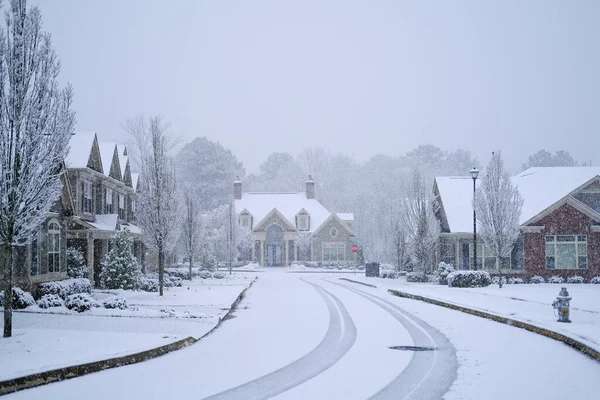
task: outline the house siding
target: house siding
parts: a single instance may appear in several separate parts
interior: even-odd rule
[[[555,211],[536,222],[535,226],[543,227],[539,233],[524,233],[524,248],[525,270],[526,276],[540,275],[546,278],[556,275],[565,278],[572,276],[579,275],[587,279],[600,275],[600,233],[592,231],[592,220],[587,216],[568,204],[564,204]],[[587,235],[588,269],[546,269],[545,237],[548,235]]]
[[[332,242],[343,242],[345,245],[345,261],[354,261],[354,255],[350,248],[350,239],[355,237],[339,222],[338,218],[332,218],[323,225],[312,239],[313,253],[313,261],[323,262],[323,243]],[[331,236],[331,229],[336,228],[338,234],[334,237]]]

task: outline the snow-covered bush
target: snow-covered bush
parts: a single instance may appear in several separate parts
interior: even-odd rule
[[[85,259],[81,250],[77,248],[73,248],[69,247],[67,250],[67,273],[70,278],[88,278],[89,271]]]
[[[522,278],[516,277],[512,277],[508,279],[508,283],[511,284],[524,284],[524,280]]]
[[[129,308],[127,302],[127,300],[121,297],[113,297],[108,299],[103,302],[104,308],[111,309],[119,309],[124,310]]]
[[[534,284],[540,284],[545,283],[545,279],[541,276],[537,275],[530,277],[529,283]]]
[[[97,301],[88,294],[86,293],[77,293],[79,294],[74,294],[67,297],[65,304],[68,309],[76,311],[81,313],[82,312],[89,310],[94,307],[95,308],[100,307]]]
[[[390,279],[397,279],[398,276],[396,272],[392,270],[383,270],[381,271],[380,272],[380,276],[381,278]]]
[[[567,279],[567,283],[572,284],[580,284],[584,283],[584,278],[581,276],[572,276]]]
[[[154,278],[150,278],[145,276],[141,276],[138,280],[138,286],[139,290],[145,291],[148,292],[158,292],[159,286],[159,284],[158,279]]]
[[[479,270],[475,271],[461,271],[463,270],[450,273],[447,277],[448,285],[450,287],[485,287],[491,285],[491,278],[488,272]]]
[[[23,309],[36,304],[34,299],[32,295],[28,292],[24,291],[18,287],[13,287],[12,292],[13,296],[12,297],[12,305],[13,309]],[[4,290],[0,294],[0,306],[4,306]]]
[[[127,230],[115,234],[117,235],[111,240],[111,248],[109,252],[102,263],[102,269],[100,273],[100,284],[102,288],[109,289],[119,289],[132,290],[136,289],[138,284],[141,273],[141,269],[137,261],[132,252],[133,239]]]
[[[403,270],[399,271],[397,271],[398,278],[399,277],[403,277],[407,275],[407,271]],[[359,269],[361,268],[359,267],[358,267]],[[364,270],[364,265],[363,268]]]
[[[56,294],[48,294],[43,296],[37,301],[37,305],[41,308],[45,309],[55,307],[59,307],[64,306],[64,302],[62,298]]]
[[[410,272],[406,274],[406,278],[407,282],[428,282],[428,278],[426,274],[422,272]]]
[[[441,284],[442,285],[447,285],[447,275],[455,271],[452,265],[447,263],[441,262],[438,264],[438,268],[436,276],[437,276],[437,283]]]
[[[202,270],[199,274],[199,278],[204,279],[210,279],[212,275],[210,271],[206,270]]]
[[[595,284],[600,284],[600,276],[595,276],[597,277],[593,277],[590,281],[590,283]]]
[[[492,284],[497,285],[499,284],[500,278],[498,276],[494,276],[492,279]],[[504,275],[502,278],[502,283],[504,286],[508,282],[506,277]]]
[[[189,280],[190,271],[189,267],[176,267],[174,268],[167,268],[165,269],[165,273],[169,275],[171,277],[179,278],[183,280]],[[195,267],[193,268],[192,269],[192,278],[194,278],[198,276],[200,272],[200,268]]]
[[[215,279],[223,279],[225,278],[225,274],[217,271],[212,274],[212,278]]]
[[[564,279],[562,277],[558,276],[553,276],[548,279],[548,283],[558,284],[562,284],[564,283]]]
[[[36,296],[40,298],[48,294],[54,294],[60,296],[63,300],[72,294],[81,293],[91,293],[91,284],[89,279],[81,278],[69,279],[61,281],[49,282],[39,284],[37,289]]]
[[[183,284],[183,280],[180,278],[167,275],[165,275],[164,278],[164,286],[167,287],[181,287]]]

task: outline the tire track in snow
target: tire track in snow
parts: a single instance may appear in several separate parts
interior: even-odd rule
[[[341,359],[350,349],[354,344],[357,334],[356,328],[346,309],[338,298],[317,284],[300,279],[313,287],[321,295],[328,309],[330,316],[330,323],[327,331],[323,339],[315,349],[299,359],[275,371],[249,382],[216,394],[206,398],[206,400],[253,399],[251,400],[265,399],[275,396],[295,387],[311,379],[325,371]]]
[[[436,351],[415,351],[408,365],[395,379],[371,398],[376,400],[383,399],[441,399],[448,391],[456,378],[458,365],[455,349],[446,336],[430,325],[394,304],[375,295],[335,282],[324,279],[328,282],[342,287],[374,303],[389,313],[406,328],[413,339],[415,346],[434,347]],[[397,345],[405,345],[401,343]]]

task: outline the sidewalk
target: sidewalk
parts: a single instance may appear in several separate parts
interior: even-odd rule
[[[48,310],[33,307],[13,313],[13,337],[0,340],[0,381],[6,380],[38,372],[130,354],[169,344],[188,337],[199,338],[212,329],[229,309],[238,296],[253,281],[247,276],[233,275],[233,278],[218,280],[204,280],[184,281],[183,287],[169,289],[161,299],[157,293],[112,291],[127,299],[131,310],[111,310],[100,308],[79,314],[62,307]],[[93,296],[98,300],[113,296],[105,291],[94,291]]]
[[[497,285],[492,285],[485,288],[450,288],[446,286],[429,283],[407,283],[404,278],[394,280],[378,278],[367,278],[362,276],[352,280],[373,284],[382,289],[392,289],[411,294],[418,295],[501,316],[524,322],[559,333],[572,338],[600,351],[600,285],[586,284],[536,284],[504,285],[501,290]],[[571,317],[572,323],[558,323],[551,304],[558,294],[562,286],[566,286],[572,298],[571,305]]]

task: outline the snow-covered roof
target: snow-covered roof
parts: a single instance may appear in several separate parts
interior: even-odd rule
[[[131,173],[132,181],[132,185],[133,189],[137,191],[137,185],[139,177],[139,173]]]
[[[121,170],[121,174],[124,178],[125,171],[127,164],[129,157],[128,159],[127,153],[126,146],[124,145],[117,144],[117,148],[120,166]]]
[[[96,214],[96,222],[89,222],[89,224],[100,230],[108,231],[112,231],[116,230],[118,214]]]
[[[317,229],[331,214],[328,210],[315,199],[307,199],[305,192],[299,193],[243,193],[241,200],[235,200],[235,207],[237,214],[245,209],[252,214],[254,221],[254,226],[256,226],[275,208],[287,219],[289,223],[295,226],[295,218],[299,211],[304,209],[309,213],[311,221],[310,224],[311,232]]]
[[[116,145],[116,142],[99,142],[99,149],[102,162],[103,171],[105,176],[109,176],[112,162]]]
[[[520,220],[521,224],[525,223],[584,184],[600,174],[600,167],[533,167],[511,178],[512,183],[517,186],[523,199],[523,205]],[[473,182],[471,177],[436,177],[435,180],[437,184],[441,200],[448,223],[451,232],[472,232],[473,226],[473,208],[472,204],[473,192]],[[477,179],[477,187],[481,183],[481,179]]]
[[[346,221],[354,221],[354,217],[353,213],[336,213],[336,214],[341,220]]]
[[[88,133],[76,133],[71,136],[69,143],[69,151],[66,157],[65,161],[68,168],[83,168],[87,167],[93,144],[96,135],[93,131]]]

